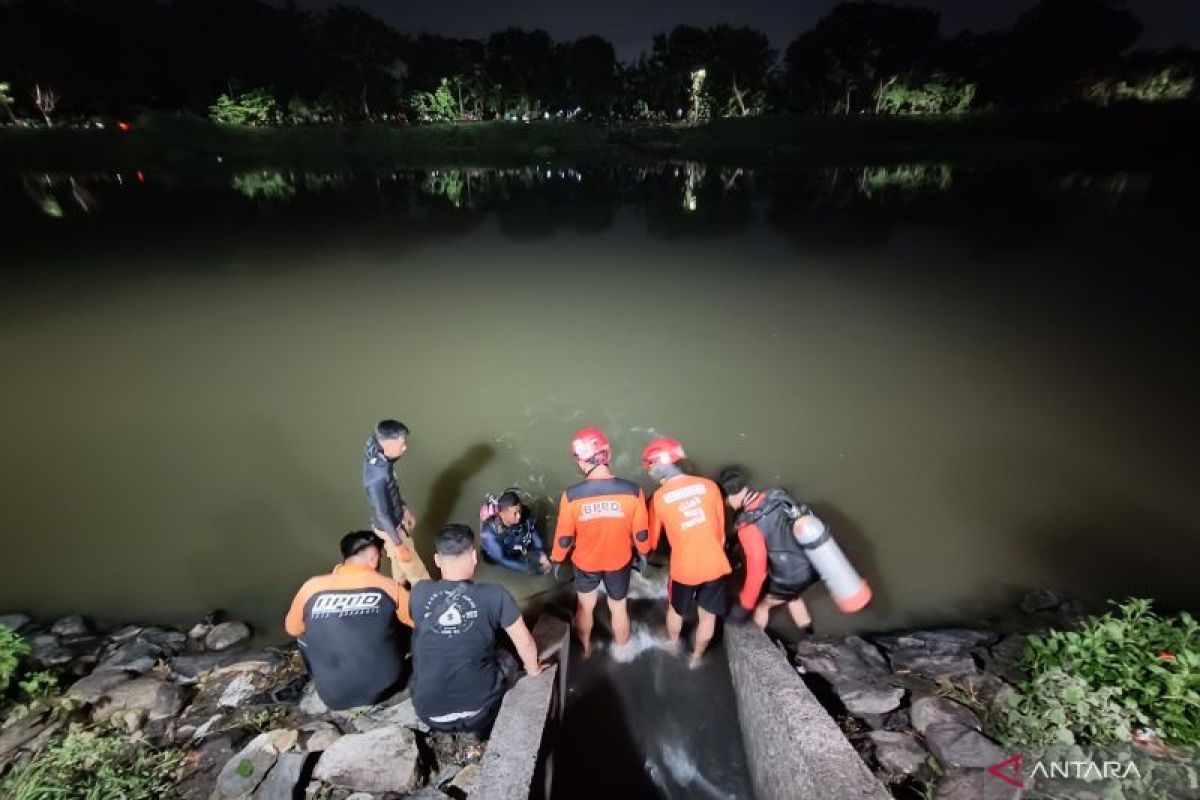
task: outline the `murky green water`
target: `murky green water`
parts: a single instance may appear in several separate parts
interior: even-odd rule
[[[880,627],[998,609],[1021,587],[1052,586],[1093,600],[1136,592],[1176,605],[1200,605],[1200,530],[1194,510],[1197,432],[1196,301],[1188,289],[1194,264],[1196,205],[1181,174],[923,167],[746,171],[671,164],[645,168],[329,175],[287,173],[3,177],[4,281],[0,312],[4,473],[0,482],[1,608],[48,614],[82,609],[106,619],[186,620],[215,605],[273,629],[301,581],[335,562],[337,536],[367,521],[359,479],[361,445],[378,417],[397,416],[415,431],[399,477],[420,518],[419,542],[446,520],[476,521],[481,494],[513,484],[553,498],[574,477],[566,448],[571,431],[584,423],[603,426],[617,444],[617,472],[635,478],[640,448],[656,432],[680,437],[700,470],[740,461],[763,483],[786,482],[822,511],[877,590],[873,609],[847,620],[816,590],[817,628]],[[524,595],[545,587],[529,578],[509,582]]]

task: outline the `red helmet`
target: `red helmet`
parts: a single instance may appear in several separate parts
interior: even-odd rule
[[[665,437],[659,437],[647,444],[642,453],[642,461],[645,469],[649,470],[656,465],[677,463],[686,457],[682,444],[677,440]]]
[[[611,447],[604,433],[597,428],[588,427],[577,430],[572,439],[571,447],[573,456],[579,461],[599,465],[608,463],[611,456]]]

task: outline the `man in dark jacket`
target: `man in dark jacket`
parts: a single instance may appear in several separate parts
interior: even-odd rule
[[[411,537],[416,522],[412,511],[403,500],[394,472],[394,463],[406,452],[409,429],[402,423],[395,420],[380,421],[365,445],[363,467],[363,484],[370,506],[374,531],[383,540],[392,565],[393,577],[410,585],[429,578],[428,571],[415,550]]]

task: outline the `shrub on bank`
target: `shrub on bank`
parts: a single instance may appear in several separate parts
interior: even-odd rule
[[[1113,602],[1113,611],[1086,619],[1076,630],[1051,632],[1030,638],[1021,663],[1030,676],[1012,700],[1001,721],[1001,734],[1010,742],[1023,745],[1076,744],[1104,744],[1128,741],[1133,727],[1147,726],[1169,744],[1200,746],[1200,624],[1187,612],[1167,617],[1154,612],[1150,600],[1134,599],[1120,604]]]
[[[83,800],[106,800],[113,797],[128,800],[156,800],[169,795],[173,782],[172,777],[180,765],[183,754],[176,750],[157,750],[134,738],[113,732],[80,730],[72,732],[0,780],[0,796],[13,800],[55,800],[68,797]]]
[[[29,652],[29,645],[20,635],[10,628],[0,625],[0,699],[4,695],[13,679],[17,674],[21,658]]]

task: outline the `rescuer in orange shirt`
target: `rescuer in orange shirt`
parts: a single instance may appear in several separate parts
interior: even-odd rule
[[[671,549],[669,602],[667,613],[667,630],[672,646],[677,648],[684,619],[696,608],[699,617],[689,666],[698,666],[714,634],[716,618],[727,611],[726,578],[732,570],[725,553],[725,521],[724,504],[720,490],[712,480],[684,473],[678,465],[686,456],[681,443],[671,438],[658,438],[648,444],[642,454],[643,467],[661,486],[652,496],[649,512],[650,549],[656,547],[664,529]]]
[[[572,550],[577,594],[576,631],[586,655],[590,654],[594,614],[600,583],[604,584],[611,616],[614,645],[624,645],[630,637],[630,626],[626,602],[635,547],[642,562],[650,547],[644,494],[637,484],[615,477],[608,467],[612,449],[603,432],[595,428],[582,428],[572,438],[572,454],[586,479],[567,488],[561,497],[551,559],[556,564],[562,564]]]

